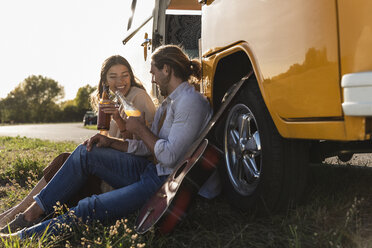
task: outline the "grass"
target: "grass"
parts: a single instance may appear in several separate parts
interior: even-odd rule
[[[84,128],[91,130],[97,130],[97,125],[88,125],[84,126]]]
[[[242,213],[231,207],[222,195],[212,200],[197,198],[185,219],[171,235],[161,236],[152,230],[144,235],[137,235],[132,231],[136,215],[128,216],[128,220],[120,220],[106,227],[98,222],[87,225],[81,223],[76,226],[66,227],[66,232],[62,235],[54,237],[21,241],[15,238],[2,244],[2,247],[139,247],[143,246],[164,248],[173,247],[211,247],[215,248],[234,247],[291,247],[295,248],[304,247],[372,247],[372,168],[365,166],[351,166],[344,163],[337,163],[310,164],[309,173],[309,181],[306,188],[303,201],[295,209],[282,213],[264,217],[258,217],[248,213]],[[36,139],[0,137],[0,212],[20,201],[35,184],[41,175],[42,168],[57,155],[62,152],[71,151],[75,148],[76,144],[72,143],[54,143]]]

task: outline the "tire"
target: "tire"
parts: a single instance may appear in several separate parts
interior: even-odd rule
[[[223,147],[225,154],[225,165],[222,169],[222,179],[226,196],[233,205],[243,211],[252,210],[267,214],[288,208],[300,199],[306,180],[309,149],[307,141],[285,139],[280,136],[271,118],[261,95],[255,79],[250,79],[237,95],[224,120]]]

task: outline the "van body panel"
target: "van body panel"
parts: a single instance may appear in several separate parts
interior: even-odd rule
[[[340,140],[364,140],[370,138],[370,134],[366,134],[366,118],[358,117],[344,116],[342,109],[342,89],[340,85],[340,78],[343,73],[357,70],[363,68],[368,70],[372,60],[368,60],[367,55],[357,51],[359,46],[362,51],[370,51],[372,48],[369,34],[371,18],[367,11],[372,9],[368,1],[357,0],[361,7],[353,7],[352,3],[319,0],[313,1],[263,1],[239,0],[231,1],[217,0],[202,7],[203,89],[208,97],[213,98],[213,83],[215,71],[220,60],[235,51],[244,50],[251,61],[262,95],[275,124],[281,135],[287,138]],[[354,39],[347,39],[347,43],[343,42],[345,36],[353,30],[352,26],[343,27],[344,23],[350,21],[359,27],[359,35],[353,34],[361,40],[358,44]],[[365,59],[359,60],[354,57],[364,55]],[[362,21],[357,19],[360,11]],[[362,12],[360,8],[367,9]],[[339,32],[341,37],[339,41]]]
[[[263,86],[264,82],[259,66],[255,62],[256,60],[252,51],[247,43],[241,42],[225,48],[219,48],[219,50],[207,56],[203,57],[203,70],[202,91],[209,99],[213,99],[214,84],[213,83],[218,63],[223,58],[239,51],[244,51],[252,62],[252,67],[257,79],[262,95],[274,122],[279,132],[283,137],[290,138],[313,139],[340,140],[340,141],[355,140],[362,140],[369,139],[371,135],[365,135],[365,128],[366,122],[365,118],[359,117],[352,117],[321,119],[322,118],[294,119],[286,119],[282,118],[274,111],[270,111],[274,109],[270,104],[269,97]]]
[[[309,2],[304,0],[278,1],[258,1],[244,0],[226,1],[218,0],[207,6],[203,6],[202,37],[202,47],[204,54],[209,48],[223,47],[240,40],[244,40],[251,46],[263,77],[263,87],[269,96],[269,105],[274,106],[276,113],[282,118],[331,117],[338,117],[342,116],[339,72],[338,68],[338,49],[336,11],[335,1],[318,0]]]
[[[340,42],[341,66],[341,75],[358,72],[367,71],[372,71],[372,58],[371,60],[372,52],[372,17],[371,13],[372,7],[372,1],[368,0],[354,0],[352,1],[338,1],[339,16]]]

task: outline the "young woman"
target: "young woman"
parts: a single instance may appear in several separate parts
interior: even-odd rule
[[[130,65],[126,59],[119,55],[115,55],[105,60],[102,67],[100,80],[97,91],[92,96],[92,106],[97,109],[99,100],[102,96],[104,87],[109,88],[112,93],[118,90],[125,96],[127,100],[133,104],[141,113],[143,113],[148,124],[150,127],[153,120],[156,109],[150,97],[134,75]],[[101,105],[105,113],[112,114],[113,118],[110,125],[109,135],[113,137],[122,137],[124,138],[129,135],[126,131],[124,118],[125,116],[123,109],[118,110],[115,103],[111,101],[111,104],[105,104]]]
[[[156,110],[153,102],[143,87],[136,78],[128,61],[123,57],[119,55],[115,55],[106,59],[101,67],[100,80],[97,89],[92,95],[91,100],[92,105],[97,111],[100,99],[102,96],[104,86],[109,88],[112,93],[118,90],[144,115],[147,123],[151,125]],[[4,229],[1,231],[6,231],[8,222],[12,221],[17,214],[27,209],[34,201],[33,196],[39,193],[41,189],[45,187],[69,156],[71,153],[62,153],[53,160],[43,171],[43,177],[29,194],[23,201],[14,207],[0,214],[0,226]],[[130,133],[126,131],[125,118],[125,114],[122,108],[118,109],[116,102],[110,101],[109,104],[102,105],[104,112],[112,114],[112,118],[109,131],[109,136],[119,138],[125,138],[132,137]],[[104,192],[113,189],[95,176],[91,176],[79,192],[72,197],[67,201],[67,205],[72,206],[76,205],[79,200],[90,195]],[[18,217],[22,222],[22,216]]]

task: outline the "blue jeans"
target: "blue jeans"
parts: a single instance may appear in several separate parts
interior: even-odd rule
[[[156,166],[151,162],[145,158],[108,148],[100,148],[94,147],[89,153],[86,149],[86,146],[79,145],[52,179],[42,191],[37,195],[34,198],[38,205],[44,210],[46,214],[52,213],[57,202],[63,204],[80,189],[87,179],[88,175],[92,174],[102,179],[115,188],[115,190],[105,193],[88,197],[79,201],[78,206],[70,208],[70,212],[74,210],[74,215],[83,220],[84,222],[90,219],[100,220],[102,222],[113,221],[127,216],[140,208],[156,191],[164,182],[167,176],[158,176]],[[67,213],[53,219],[45,221],[29,228],[22,230],[19,234],[21,238],[43,233],[48,225],[51,232],[57,233],[58,229],[56,223],[67,222],[73,222]]]

